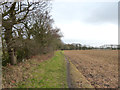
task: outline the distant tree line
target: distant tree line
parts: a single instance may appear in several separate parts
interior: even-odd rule
[[[85,50],[96,49],[94,47],[90,47],[89,45],[89,47],[85,45],[77,44],[64,44],[61,46],[61,50]]]
[[[7,65],[5,64],[9,63],[13,65],[16,64],[20,62],[24,59],[27,59],[34,55],[41,54],[45,54],[61,48],[61,39],[60,39],[62,35],[60,32],[60,29],[56,27],[53,27],[54,20],[53,20],[51,15],[50,14],[51,4],[50,0],[41,0],[38,2],[16,2],[2,2],[0,3],[0,7],[2,11],[2,26],[1,24],[2,30],[1,34],[2,44],[2,59],[3,65]]]
[[[73,43],[75,44],[63,44],[65,43],[62,44],[60,49],[63,50],[88,50],[95,49],[99,49],[108,50],[106,49],[115,50],[120,50],[120,45],[105,45],[98,47],[96,47],[84,45]]]
[[[116,50],[120,50],[120,45],[106,44],[108,45],[103,45],[98,48],[102,49],[107,49]]]

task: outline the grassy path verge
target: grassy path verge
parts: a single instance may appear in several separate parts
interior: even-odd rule
[[[31,78],[29,78],[23,82],[23,81],[18,83],[17,86],[17,88],[67,88],[66,73],[66,66],[63,54],[61,54],[62,52],[60,51],[56,51],[58,52],[55,52],[54,58],[53,56],[50,60],[43,61],[45,62],[38,63],[37,67],[33,68],[32,67],[31,73],[33,77]]]

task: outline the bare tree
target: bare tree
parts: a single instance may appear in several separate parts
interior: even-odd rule
[[[40,2],[36,2],[32,3],[33,2],[29,3],[31,2],[6,2],[0,3],[2,8],[2,25],[4,32],[3,38],[4,38],[6,43],[7,51],[9,55],[9,59],[11,64],[15,64],[17,63],[16,58],[14,44],[14,35],[15,37],[18,33],[21,38],[22,37],[21,32],[22,30],[17,28],[16,26],[23,23],[24,21],[28,16],[29,14],[30,16],[30,13],[38,9],[42,11],[41,12],[45,10],[43,9],[45,9],[47,5],[47,1],[45,1],[41,0]],[[17,33],[16,35],[13,34]],[[17,31],[14,30],[16,29]]]

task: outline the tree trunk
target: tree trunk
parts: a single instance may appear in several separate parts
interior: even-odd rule
[[[5,57],[5,50],[4,46],[3,37],[1,35],[2,43],[2,56]]]
[[[14,50],[15,49],[11,48],[11,52],[9,52],[10,56],[9,55],[10,61],[10,63],[13,65],[17,64],[17,62]]]
[[[9,26],[9,28],[6,28],[5,35],[5,39],[7,46],[8,56],[9,54],[9,60],[12,65],[17,64],[16,55],[15,57],[14,49],[12,43],[13,45],[12,40],[12,26]]]

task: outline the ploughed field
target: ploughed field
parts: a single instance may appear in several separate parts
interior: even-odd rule
[[[92,85],[96,88],[114,88],[118,87],[118,51],[116,50],[65,50],[64,52],[65,56],[69,58],[69,59],[76,67],[86,78],[91,84]]]

